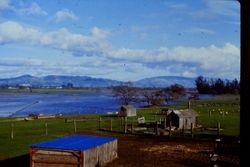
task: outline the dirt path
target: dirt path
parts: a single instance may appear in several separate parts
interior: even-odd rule
[[[210,161],[209,155],[213,152],[214,147],[214,143],[205,141],[201,141],[188,139],[172,139],[159,137],[149,136],[138,136],[130,135],[118,134],[103,132],[93,132],[90,134],[118,137],[118,158],[104,166],[109,167],[165,167],[211,167],[212,165]],[[219,157],[221,162],[219,167],[226,166],[230,166],[235,167],[239,166],[239,156],[228,155]]]

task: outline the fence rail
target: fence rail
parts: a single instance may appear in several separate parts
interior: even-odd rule
[[[20,149],[27,150],[27,145],[38,142],[58,137],[82,132],[100,130],[110,132],[115,132],[127,134],[140,135],[164,136],[172,138],[188,138],[192,139],[201,138],[212,139],[209,141],[214,142],[214,154],[224,155],[226,154],[230,154],[231,160],[237,162],[239,157],[239,143],[235,144],[232,144],[224,142],[216,143],[215,139],[224,137],[221,134],[221,126],[219,122],[212,128],[206,127],[202,127],[196,128],[192,125],[190,129],[183,129],[173,130],[173,125],[172,127],[171,122],[168,126],[164,118],[157,117],[152,120],[147,120],[144,125],[137,122],[137,117],[98,116],[88,119],[79,117],[69,118],[55,118],[27,120],[7,121],[0,122],[0,143],[10,143],[6,146],[6,150],[16,150]],[[0,156],[5,157],[16,155],[17,154],[9,151],[4,151],[2,146],[0,152]],[[221,159],[217,159],[223,163],[227,163]],[[1,152],[5,154],[7,155],[1,155]],[[18,149],[15,148],[18,144]],[[236,156],[231,154],[236,153]],[[8,148],[13,147],[12,149]]]
[[[37,134],[48,136],[49,134],[66,133],[75,133],[83,131],[102,130],[122,133],[141,134],[149,134],[159,136],[190,137],[192,138],[206,136],[217,137],[223,136],[223,130],[219,121],[217,124],[210,127],[195,127],[192,123],[190,128],[186,129],[182,128],[178,129],[171,125],[171,123],[167,125],[166,118],[156,118],[153,120],[148,120],[144,123],[139,123],[137,117],[129,117],[107,116],[95,116],[97,117],[89,118],[53,118],[37,120],[36,119],[28,121],[27,120],[21,121],[4,122],[0,122],[2,128],[9,129],[8,133],[11,139],[13,139],[20,135],[27,133],[32,134],[32,133]],[[27,128],[21,129],[26,126]]]
[[[207,136],[216,137],[216,138],[220,137],[223,130],[219,121],[217,124],[212,127],[194,127],[194,125],[192,122],[189,129],[184,129],[184,125],[182,129],[175,129],[175,127],[171,125],[171,121],[169,125],[167,125],[165,118],[161,118],[153,120],[147,121],[144,124],[137,121],[137,117],[122,117],[107,116],[103,117],[99,117],[98,124],[99,130],[111,131],[116,132],[122,133],[141,134],[150,134],[158,136],[162,136],[189,137],[193,138],[196,137]]]

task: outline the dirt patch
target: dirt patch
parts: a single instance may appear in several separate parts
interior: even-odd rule
[[[210,157],[212,155],[214,148],[214,143],[210,141],[193,140],[189,139],[173,139],[165,137],[147,136],[141,136],[118,134],[106,132],[99,131],[95,132],[87,133],[92,134],[106,136],[110,136],[118,138],[118,158],[104,166],[109,167],[159,167],[163,166],[172,167],[211,167],[212,163]],[[236,167],[239,166],[239,156],[233,155],[225,155],[217,157],[219,166],[221,167],[232,166]]]

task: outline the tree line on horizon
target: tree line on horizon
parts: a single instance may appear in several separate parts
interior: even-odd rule
[[[213,78],[209,79],[202,76],[198,76],[195,81],[197,92],[198,90],[199,94],[239,94],[240,92],[240,81],[239,81],[236,79],[229,81],[231,80],[224,80],[220,78],[214,79]]]
[[[128,105],[134,102],[143,102],[147,104],[147,106],[163,106],[167,104],[171,101],[179,98],[185,96],[186,92],[185,88],[182,85],[178,84],[174,84],[165,88],[156,88],[136,87],[130,82],[128,82],[122,85],[112,87],[112,92],[114,97],[117,97],[122,105]]]
[[[164,88],[144,88],[136,87],[130,82],[126,83],[122,85],[112,87],[112,92],[114,96],[118,98],[122,105],[128,105],[134,102],[144,102],[148,104],[148,106],[162,106],[167,104],[171,101],[177,100],[182,97],[188,96],[188,98],[198,98],[200,94],[211,94],[215,95],[224,94],[240,94],[240,83],[237,79],[231,80],[233,81],[227,80],[223,80],[219,78],[215,79],[208,79],[202,76],[198,76],[195,80],[195,85],[197,86],[193,90],[189,91],[183,86],[179,84],[174,84]]]

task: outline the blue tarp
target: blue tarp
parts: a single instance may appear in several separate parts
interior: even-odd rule
[[[57,149],[68,150],[82,151],[101,145],[118,139],[115,138],[98,136],[86,135],[72,135],[74,136],[69,136],[61,138],[43,142],[34,144],[31,144],[30,147],[33,148]]]

